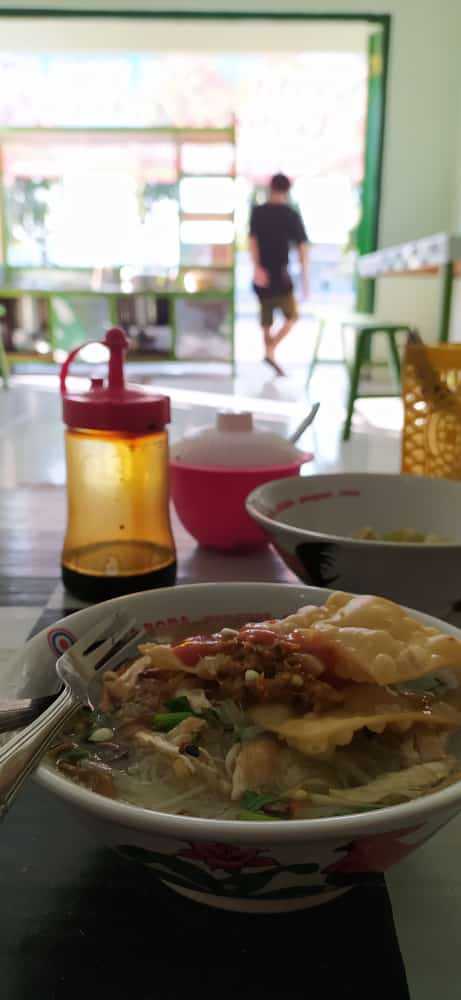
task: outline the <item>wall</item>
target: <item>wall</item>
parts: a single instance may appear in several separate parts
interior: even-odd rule
[[[456,122],[457,122],[456,132],[455,171],[452,212],[452,223],[453,227],[457,232],[461,231],[461,108],[458,101]],[[458,95],[459,93],[459,79],[458,81]]]

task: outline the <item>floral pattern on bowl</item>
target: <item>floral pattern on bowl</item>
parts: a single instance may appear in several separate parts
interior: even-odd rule
[[[128,844],[117,847],[117,852],[127,859],[144,865],[163,881],[178,891],[216,906],[225,906],[230,899],[241,909],[251,909],[250,903],[257,903],[268,910],[288,909],[290,901],[296,904],[315,905],[360,884],[375,882],[383,872],[409,854],[433,832],[427,824],[419,825],[382,834],[375,834],[349,842],[333,843],[330,850],[323,845],[310,853],[315,856],[306,858],[306,848],[301,848],[300,861],[292,862],[294,850],[290,850],[290,860],[286,859],[283,847],[268,850],[214,842],[188,842],[175,853],[167,853]]]

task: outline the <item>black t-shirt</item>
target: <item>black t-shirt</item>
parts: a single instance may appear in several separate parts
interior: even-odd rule
[[[256,238],[259,247],[260,263],[263,268],[267,270],[270,278],[270,287],[263,289],[254,286],[259,296],[271,296],[283,294],[291,291],[293,287],[288,271],[289,251],[291,244],[299,245],[309,240],[300,214],[288,205],[268,202],[254,208],[251,215],[250,228],[250,234]]]

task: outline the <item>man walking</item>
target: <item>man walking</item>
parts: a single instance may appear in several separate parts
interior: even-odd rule
[[[250,225],[250,252],[254,268],[253,286],[260,302],[261,318],[265,349],[265,361],[280,375],[285,374],[275,359],[275,349],[291,330],[298,317],[297,305],[293,291],[293,283],[288,270],[290,246],[295,245],[298,250],[301,268],[303,295],[308,295],[308,270],[309,248],[308,238],[301,216],[288,203],[291,184],[289,178],[280,173],[272,177],[269,188],[269,197],[266,203],[253,208]],[[274,310],[280,310],[285,318],[283,324],[277,332],[273,331]]]

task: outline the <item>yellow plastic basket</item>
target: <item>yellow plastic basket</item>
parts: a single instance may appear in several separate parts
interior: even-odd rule
[[[404,426],[402,444],[402,473],[461,480],[461,344],[447,344],[427,347],[423,344],[409,343],[406,350],[403,377]]]

